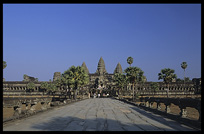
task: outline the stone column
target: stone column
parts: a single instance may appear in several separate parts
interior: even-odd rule
[[[88,97],[90,100],[90,93],[88,93]]]
[[[157,110],[161,110],[161,103],[157,102]]]
[[[182,106],[179,106],[180,110],[181,110],[180,115],[182,118],[188,117],[187,116],[187,112],[186,107]]]
[[[153,103],[155,102],[150,102],[149,105],[150,108],[153,108]]]
[[[166,113],[170,113],[171,109],[170,111],[170,104],[165,104],[166,108],[165,109]]]
[[[146,101],[145,104],[146,107],[149,107],[149,101]]]

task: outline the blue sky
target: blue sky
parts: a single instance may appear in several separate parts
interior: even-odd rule
[[[201,77],[201,4],[3,4],[3,60],[7,62],[7,66],[3,71],[3,77],[8,81],[22,81],[24,74],[38,78],[41,81],[47,81],[53,78],[54,72],[63,72],[73,65],[80,67],[84,61],[88,68],[90,73],[95,73],[97,68],[98,62],[102,55],[105,62],[106,69],[108,73],[112,73],[119,61],[123,70],[129,66],[126,61],[129,56],[133,57],[133,62],[132,66],[136,66],[142,69],[148,81],[158,81],[158,74],[162,68],[173,68],[178,78],[183,78],[183,70],[180,65],[183,61],[187,62],[188,66],[186,70],[186,77],[195,78]]]

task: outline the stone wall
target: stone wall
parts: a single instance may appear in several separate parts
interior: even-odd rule
[[[115,87],[115,85],[113,81],[113,74],[102,75],[94,74],[89,74],[90,78],[90,80],[89,84],[84,87],[91,89],[95,89],[100,87],[102,89],[116,89],[117,91],[117,87]],[[190,82],[186,82],[185,87],[183,83],[180,83],[174,82],[170,84],[169,88],[169,92],[173,92],[180,93],[177,91],[183,91],[190,92],[194,93],[199,91],[197,90],[201,90],[201,86],[200,82],[199,85],[196,83]],[[28,87],[26,87],[29,82],[21,81],[4,81],[3,84],[3,88],[4,94],[9,92],[10,91],[18,93],[18,91],[22,91],[25,92],[27,88]],[[137,84],[137,86],[135,86],[135,90],[136,92],[140,92],[142,94],[153,93],[150,86],[151,82],[146,82],[142,84]],[[167,87],[165,83],[161,82],[158,82],[159,86],[159,90],[155,92],[158,93],[162,93],[162,94],[166,91]],[[35,86],[35,88],[34,92],[38,92],[43,81],[38,81],[40,82],[34,82]],[[131,85],[129,85],[123,90],[132,90]],[[58,90],[63,90],[63,87],[60,89]]]
[[[145,97],[144,99],[145,105],[146,107],[150,107],[151,108],[154,102],[157,103],[157,110],[160,110],[161,108],[161,104],[162,102],[165,106],[166,107],[165,110],[166,113],[170,113],[171,109],[171,104],[173,104],[179,106],[181,113],[180,111],[180,116],[183,118],[187,117],[187,114],[188,112],[186,108],[188,107],[195,108],[199,113],[199,119],[197,120],[201,121],[201,101],[200,99],[186,98],[161,98],[149,97]]]
[[[37,78],[26,75],[25,74],[23,78],[25,79],[22,81],[29,82],[34,82],[39,80]]]
[[[3,121],[11,120],[14,119],[19,118],[24,116],[28,116],[36,113],[37,112],[46,110],[51,107],[50,106],[52,100],[53,99],[49,97],[45,98],[21,98],[23,97],[15,98],[10,98],[8,97],[3,99]]]

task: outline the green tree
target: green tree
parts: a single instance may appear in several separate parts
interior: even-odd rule
[[[49,83],[47,88],[49,93],[50,92],[53,94],[51,95],[55,94],[56,90],[57,92],[57,88],[55,84],[56,83],[51,83],[53,82]]]
[[[167,97],[169,97],[168,90],[169,92],[169,83],[173,81],[172,80],[176,79],[177,77],[177,75],[173,73],[176,72],[172,69],[168,68],[164,68],[164,70],[163,68],[159,74],[158,72],[158,80],[163,79],[163,80],[167,85],[168,89],[167,87]]]
[[[131,68],[131,64],[133,63],[133,58],[132,57],[128,57],[127,60],[127,62],[130,66]]]
[[[27,88],[29,92],[34,91],[35,87],[35,84],[33,82],[29,82],[27,85]]]
[[[184,68],[184,87],[185,85],[185,70],[187,67],[187,62],[182,62],[181,67],[183,70]]]
[[[180,83],[184,81],[183,80],[179,78],[178,79],[177,77],[176,82]]]
[[[7,65],[6,61],[3,61],[3,68],[4,70],[7,66]]]
[[[48,88],[48,83],[46,82],[42,82],[40,87],[43,91],[43,92],[47,90]]]
[[[159,84],[156,82],[151,82],[150,84],[151,90],[154,92],[153,97],[155,94],[159,89]]]
[[[184,82],[184,80],[179,78],[177,78],[176,81],[177,82],[181,83]],[[192,81],[192,79],[191,81],[189,77],[185,77],[185,81],[185,82],[189,82]]]
[[[62,77],[62,79],[66,86],[67,84],[68,88],[73,88],[75,91],[75,98],[76,100],[76,95],[78,91],[79,88],[83,86],[88,84],[89,80],[88,74],[85,71],[83,67],[79,66],[75,67],[76,66],[72,66],[62,74],[63,79]]]
[[[35,81],[38,82],[38,78],[35,78]]]
[[[132,84],[133,98],[133,102],[134,100],[134,94],[135,94],[134,90],[134,86],[135,86],[137,90],[137,83],[144,81],[145,78],[143,74],[145,73],[139,68],[137,67],[129,67],[124,70],[124,71],[126,74],[128,82]]]
[[[123,91],[124,87],[127,83],[127,79],[126,75],[125,75],[121,73],[115,73],[114,76],[114,82],[116,82],[116,86],[120,89],[117,91]],[[119,92],[119,94],[120,94],[120,93]]]
[[[190,82],[191,81],[189,77],[185,77],[185,82]]]
[[[61,77],[60,79],[55,80],[54,82],[58,89],[62,87],[63,86],[63,82]]]

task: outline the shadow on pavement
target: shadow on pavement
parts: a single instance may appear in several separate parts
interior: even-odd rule
[[[131,124],[118,122],[117,120],[107,119],[102,118],[92,119],[83,119],[75,117],[65,116],[67,117],[56,117],[51,119],[51,120],[38,124],[33,125],[32,128],[35,131],[183,131],[178,129],[181,128],[183,128],[183,130],[188,131],[192,131],[192,129],[188,129],[184,127],[180,126],[170,126],[168,125],[171,124],[170,121],[166,121],[165,119],[161,119],[161,116],[159,120],[164,120],[162,121],[167,123],[165,125],[169,126],[168,128],[162,128],[161,125],[159,129],[158,127],[152,125],[142,124]],[[150,118],[153,119],[155,118]]]
[[[126,105],[127,104],[119,102],[119,104],[117,100],[107,99],[103,98],[103,99],[94,99],[93,98],[93,103],[91,107],[93,107],[104,99],[105,99],[107,101],[104,103],[104,102],[99,105],[102,106],[102,104],[110,104],[111,105],[105,105],[105,107],[100,107],[104,110],[104,109],[110,112],[114,112],[115,114],[111,116],[107,116],[110,114],[107,112],[105,112],[106,118],[104,117],[96,117],[93,113],[93,116],[89,114],[89,116],[86,116],[86,119],[84,114],[80,114],[76,117],[72,116],[67,116],[66,111],[63,115],[47,118],[42,119],[41,123],[36,124],[38,123],[33,122],[33,124],[28,124],[24,129],[20,122],[18,124],[22,126],[15,126],[14,124],[14,131],[20,130],[21,131],[192,131],[192,129],[188,128],[181,124],[175,121],[164,118],[162,116],[153,114],[153,113],[140,109],[135,106],[129,105],[130,104]],[[89,101],[85,104],[81,102],[75,104],[74,107],[69,107],[72,108],[76,108],[76,110],[81,109],[81,111],[85,109],[84,108],[88,106],[90,109],[89,105],[92,101]],[[10,129],[9,128],[9,127],[5,129],[6,130]],[[107,106],[112,106],[113,103],[113,107],[109,107]],[[122,112],[120,108],[120,106],[122,108]],[[124,116],[120,116],[121,113]],[[22,128],[18,129],[16,129],[20,127]],[[113,101],[108,101],[108,100],[112,100]],[[132,112],[127,112],[127,111],[131,111]],[[126,121],[126,117],[128,118]],[[132,121],[134,120],[138,120],[136,121]],[[91,111],[94,113],[96,112]],[[59,109],[62,110],[64,109]],[[96,109],[91,109],[94,110]]]

